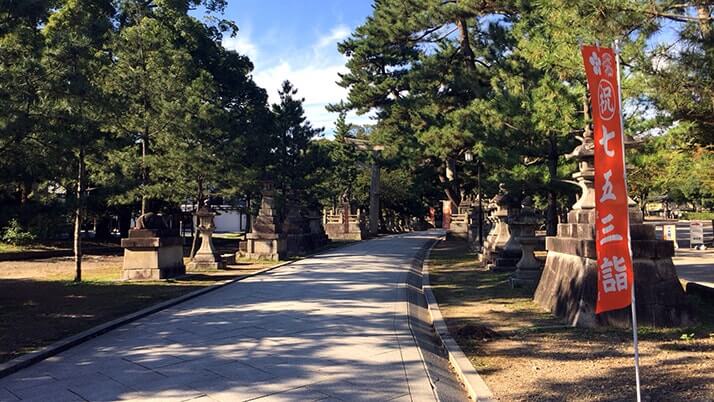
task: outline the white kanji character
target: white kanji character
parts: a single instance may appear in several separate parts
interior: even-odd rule
[[[601,271],[601,276],[603,284],[604,292],[607,293],[614,291],[617,289],[615,280],[612,273],[612,262],[606,257],[603,263],[600,267]]]
[[[615,278],[617,289],[618,291],[627,290],[628,288],[628,280],[627,273],[625,272],[615,273]]]
[[[614,219],[613,214],[609,214],[600,220],[601,222],[606,225],[608,225],[602,228],[602,234],[607,235],[600,240],[600,244],[603,245],[610,242],[623,240],[622,235],[616,233],[608,235],[607,234],[615,230],[615,226],[609,223]]]
[[[615,154],[614,150],[610,149],[609,145],[609,141],[615,137],[615,131],[608,131],[607,127],[603,124],[602,129],[603,135],[601,139],[600,137],[599,143],[603,146],[605,153],[608,157],[613,157]]]
[[[604,291],[607,293],[614,291],[619,291],[626,290],[628,286],[625,259],[621,257],[613,256],[611,260],[609,257],[604,257],[602,265],[600,267]],[[613,267],[616,272],[614,278],[612,274]]]
[[[615,112],[615,92],[613,87],[611,83],[604,79],[599,82],[597,90],[599,112],[603,120],[608,121],[614,116]]]
[[[612,77],[614,73],[612,56],[608,53],[605,53],[602,58],[602,66],[607,76]]]
[[[605,180],[605,182],[602,188],[603,193],[600,199],[600,202],[604,202],[608,200],[616,200],[616,197],[613,192],[613,186],[610,180],[612,176],[612,171],[608,170],[603,176]]]
[[[601,73],[601,61],[599,55],[594,51],[593,51],[590,56],[589,61],[592,66],[593,70],[596,75],[600,75]]]

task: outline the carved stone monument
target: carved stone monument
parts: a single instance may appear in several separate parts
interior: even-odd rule
[[[597,293],[597,258],[595,244],[595,207],[593,138],[587,132],[580,144],[570,156],[578,159],[579,171],[573,175],[582,190],[582,194],[568,215],[568,222],[559,224],[557,236],[546,238],[547,259],[534,298],[539,305],[568,320],[573,325],[589,327],[601,325],[630,327],[630,312],[628,308],[597,315],[594,312]],[[660,326],[680,325],[689,322],[689,312],[682,287],[679,281],[671,258],[675,252],[671,242],[655,239],[655,226],[644,224],[641,213],[631,201],[630,217],[636,300],[638,321],[645,325]]]
[[[187,271],[213,271],[225,268],[225,264],[222,259],[220,254],[216,251],[213,244],[212,235],[215,229],[215,225],[214,220],[216,213],[212,211],[207,207],[200,207],[196,213],[197,224],[197,229],[201,238],[201,246],[187,267]]]
[[[183,250],[182,239],[167,226],[162,216],[150,212],[139,217],[134,228],[129,230],[128,238],[121,239],[121,244],[124,249],[124,254],[122,276],[122,280],[156,280],[170,278],[186,274],[183,262]]]
[[[261,205],[258,215],[253,223],[251,232],[246,235],[247,242],[245,254],[245,257],[253,259],[268,259],[276,261],[287,257],[287,240],[285,235],[282,230],[277,211],[275,207],[274,191],[272,182],[266,181],[263,185]]]
[[[518,235],[517,240],[521,248],[521,257],[516,266],[516,270],[512,276],[511,283],[513,287],[524,286],[532,286],[538,283],[541,273],[541,264],[535,257],[534,251],[540,240],[536,235],[536,230],[543,220],[533,207],[532,198],[526,197],[523,201],[521,210],[517,217],[510,223],[510,228],[517,228]]]

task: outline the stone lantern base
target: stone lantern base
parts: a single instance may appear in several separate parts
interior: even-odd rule
[[[278,261],[286,258],[288,253],[288,244],[286,236],[281,233],[271,234],[263,233],[259,234],[253,233],[246,234],[247,242],[246,250],[245,254],[246,258]]]
[[[246,236],[247,240],[247,244],[245,253],[245,257],[251,259],[264,259],[276,261],[287,258],[287,240],[285,234],[271,234],[263,233],[261,234],[251,233]]]
[[[547,257],[544,270],[534,296],[535,302],[558,316],[562,317],[575,326],[591,327],[602,326],[630,327],[630,308],[595,315],[595,307],[597,292],[597,261],[594,226],[595,210],[569,212],[569,223],[558,225],[558,236],[546,238]],[[634,223],[630,226],[634,270],[636,301],[638,320],[642,325],[659,326],[678,326],[690,323],[690,312],[672,260],[674,253],[672,242],[655,239],[655,226],[639,223]],[[631,222],[642,222],[641,212],[630,210]]]
[[[512,287],[531,286],[535,286],[538,282],[542,273],[540,262],[534,257],[534,251],[539,242],[538,238],[530,236],[523,236],[518,239],[522,249],[522,254],[521,258],[516,265],[516,270],[512,276],[511,281]]]
[[[225,263],[222,259],[220,254],[215,250],[212,239],[212,235],[215,229],[214,218],[216,213],[205,207],[201,207],[196,214],[197,220],[199,224],[197,228],[201,238],[201,246],[200,248],[187,266],[187,270],[193,272],[210,271],[214,271],[225,268]]]
[[[121,244],[124,249],[122,280],[156,280],[172,278],[186,274],[183,262],[183,250],[182,239],[178,237],[158,237],[155,231],[143,229],[131,229],[129,233],[129,237],[121,240]]]
[[[225,269],[226,266],[222,259],[212,254],[197,254],[186,267],[187,271],[195,272],[206,271],[215,271],[221,269]]]

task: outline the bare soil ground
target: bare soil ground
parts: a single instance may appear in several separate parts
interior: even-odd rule
[[[433,249],[429,262],[432,285],[449,329],[499,401],[631,401],[635,399],[632,335],[630,330],[572,328],[532,302],[533,289],[511,289],[508,283],[509,273],[492,273],[482,268],[468,251],[465,242],[446,240]],[[693,328],[639,328],[643,401],[714,401],[714,303],[691,297],[694,310],[698,313],[699,325]]]
[[[83,283],[72,283],[74,275],[74,262],[72,258],[54,258],[41,260],[0,262],[0,363],[50,344],[55,341],[157,303],[224,280],[247,274],[274,264],[272,261],[241,261],[225,270],[212,273],[193,274],[179,279],[165,281],[125,282],[120,281],[122,256],[86,256],[83,265]]]

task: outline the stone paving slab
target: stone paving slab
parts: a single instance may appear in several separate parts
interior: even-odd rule
[[[704,250],[694,250],[680,249],[676,251],[676,255],[673,259],[679,278],[687,282],[694,282],[707,287],[714,289],[714,250],[710,249]]]
[[[424,246],[437,237],[439,233],[421,232],[378,239],[327,252],[233,284],[144,318],[91,340],[0,380],[0,401],[29,400],[58,401],[90,400],[235,401],[256,399],[268,401],[309,400],[334,401],[435,400],[436,396],[407,319],[406,281],[411,262]]]

